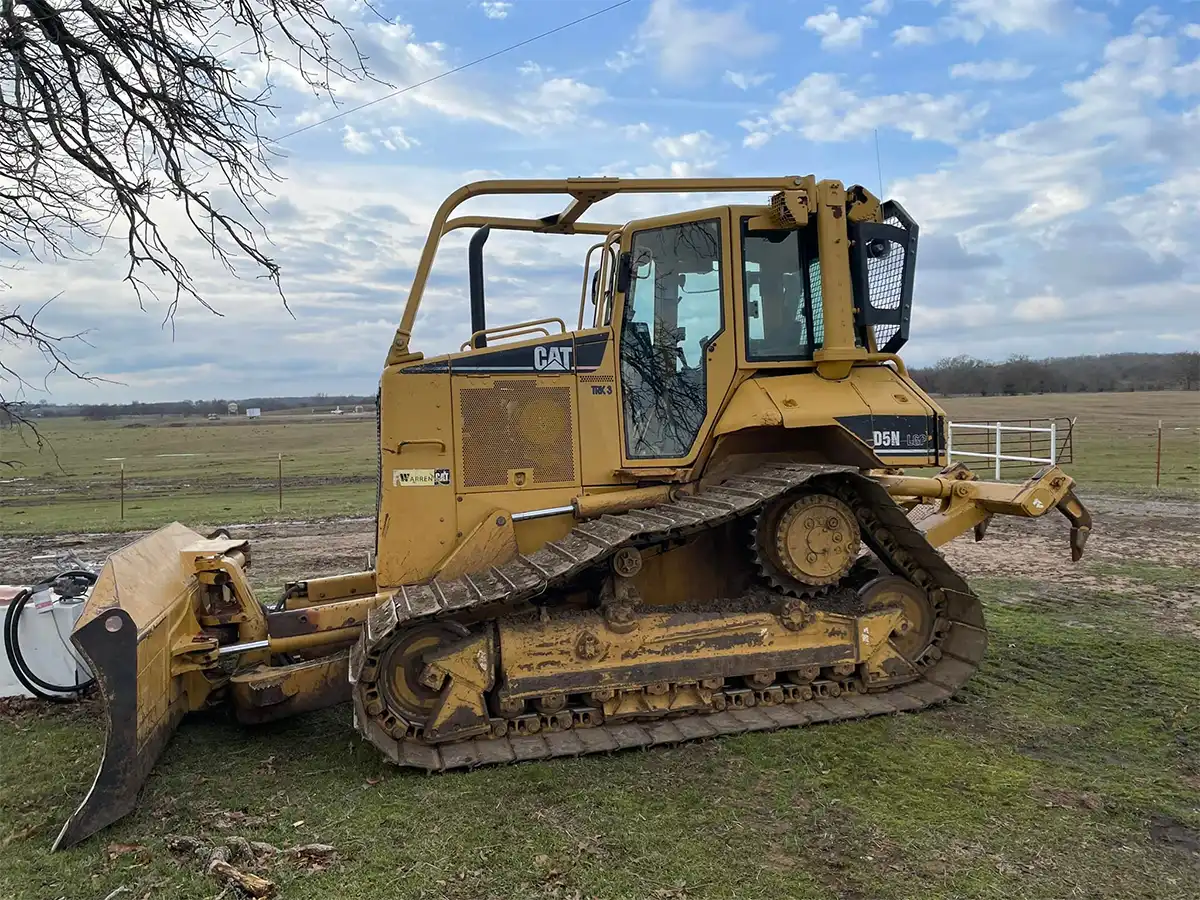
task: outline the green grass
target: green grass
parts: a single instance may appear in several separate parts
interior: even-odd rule
[[[102,726],[75,708],[5,721],[0,727],[0,842],[9,837],[0,874],[0,897],[103,897],[124,885],[133,897],[213,897],[219,890],[196,863],[176,861],[163,844],[171,832],[218,840],[233,833],[282,846],[315,841],[336,846],[341,860],[328,871],[308,875],[287,862],[267,869],[284,897],[625,898],[1180,898],[1200,897],[1200,858],[1152,838],[1153,821],[1200,830],[1200,642],[1153,627],[1153,608],[1139,600],[1071,589],[1051,598],[1033,582],[993,578],[979,581],[992,634],[986,663],[953,703],[918,714],[717,740],[669,748],[424,777],[393,769],[355,736],[344,707],[249,731],[214,715],[186,720],[157,767],[134,814],[80,847],[51,857],[46,851],[56,829],[90,780]],[[147,853],[108,858],[108,845],[143,844]],[[230,810],[253,817],[231,829],[219,827]]]
[[[53,503],[37,507],[13,503],[12,518],[0,522],[0,534],[43,534],[82,532],[142,530],[177,521],[196,528],[234,523],[313,519],[323,517],[373,515],[377,488],[372,483],[307,487],[285,487],[284,502],[281,509],[276,490],[217,491],[198,495],[183,490],[147,497],[127,498],[124,519],[119,516],[119,500],[63,495]]]
[[[1155,491],[1157,426],[1160,419],[1164,426],[1159,494],[1196,498],[1200,493],[1200,391],[1162,391],[1101,394],[1056,394],[1030,396],[945,398],[938,401],[954,420],[1010,421],[1052,417],[1078,417],[1072,439],[1074,461],[1063,467],[1082,485],[1085,492],[1105,489]]]
[[[267,417],[260,424],[218,424],[192,419],[91,422],[80,419],[57,419],[38,424],[48,447],[39,450],[27,434],[24,444],[14,431],[0,431],[1,457],[17,463],[13,470],[0,470],[0,534],[142,529],[178,520],[191,524],[368,514],[373,511],[376,494],[376,436],[374,420],[274,419]],[[283,504],[280,510],[277,482],[281,454],[283,458]],[[122,463],[125,483],[124,518],[121,514],[120,491]]]

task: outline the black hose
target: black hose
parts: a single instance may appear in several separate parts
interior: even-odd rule
[[[28,665],[21,651],[19,640],[19,618],[27,602],[34,594],[27,589],[21,592],[9,604],[5,618],[3,632],[4,648],[11,667],[19,682],[37,698],[54,702],[69,702],[75,699],[95,683],[95,676],[74,685],[57,685],[46,681],[35,674]],[[35,586],[50,583],[64,577],[84,577],[94,584],[97,578],[94,574],[85,570],[71,570],[41,580]]]

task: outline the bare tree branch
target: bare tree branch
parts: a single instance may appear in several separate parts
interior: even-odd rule
[[[240,258],[275,285],[286,306],[278,265],[263,248],[267,235],[258,214],[268,183],[278,179],[270,164],[274,154],[259,125],[271,115],[272,73],[285,65],[317,94],[332,97],[333,83],[372,78],[349,30],[318,0],[0,0],[0,247],[18,260],[68,259],[93,251],[111,236],[121,235],[128,266],[124,277],[140,305],[145,293],[158,297],[151,282],[168,285],[167,318],[171,320],[181,300],[192,299],[210,309],[173,243],[159,228],[160,201],[179,202],[191,228],[230,273]],[[52,371],[78,375],[61,347],[63,337],[50,335],[17,311],[0,308],[0,348],[21,345],[43,356]],[[266,74],[257,87],[225,55],[255,58]],[[0,374],[21,388],[29,385],[0,357]],[[0,410],[15,402],[12,388],[0,400]]]
[[[19,306],[10,311],[0,308],[0,351],[7,346],[31,350],[40,356],[45,365],[44,382],[58,372],[65,372],[83,381],[98,382],[105,380],[77,370],[63,346],[72,341],[86,342],[83,331],[73,334],[52,334],[43,330],[38,323],[38,318],[54,298],[50,298],[29,315],[24,314]],[[15,431],[27,446],[26,431],[31,435],[38,449],[42,450],[48,445],[43,436],[25,412],[27,390],[39,390],[0,356],[0,429]],[[16,464],[0,455],[0,465],[12,468]]]

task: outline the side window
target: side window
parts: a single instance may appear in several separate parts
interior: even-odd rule
[[[823,343],[823,325],[820,292],[820,267],[812,241],[813,233],[797,230],[749,231],[743,219],[743,268],[747,294],[745,307],[747,359],[758,361],[807,360]]]
[[[632,276],[626,296],[620,341],[623,405],[628,456],[635,458],[676,458],[688,455],[707,413],[706,357],[708,344],[723,328],[719,219],[647,229],[634,235],[631,246]]]

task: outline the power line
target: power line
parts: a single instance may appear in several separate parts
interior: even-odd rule
[[[460,72],[583,23],[634,2],[634,0],[620,0],[601,9],[575,19],[526,39],[487,54],[423,80],[395,90],[387,94],[286,133],[272,140],[277,143],[315,128],[324,125],[400,95],[427,85],[453,74]]]

